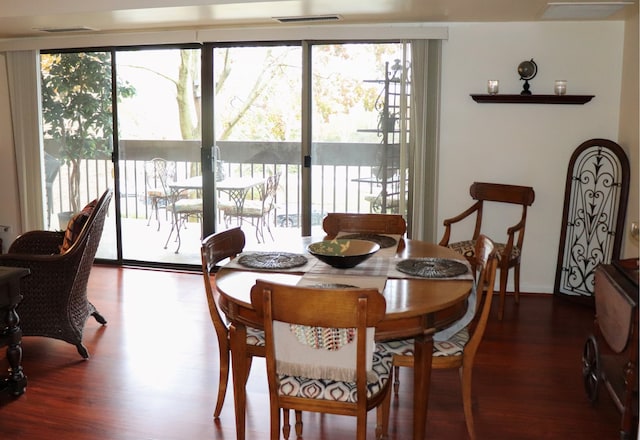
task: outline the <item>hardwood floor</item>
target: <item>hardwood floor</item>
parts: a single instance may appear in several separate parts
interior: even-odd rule
[[[0,396],[0,439],[89,439],[134,440],[235,439],[233,393],[229,390],[220,421],[212,421],[216,392],[218,360],[215,336],[207,311],[201,275],[197,274],[96,266],[92,271],[89,288],[91,300],[110,323],[103,328],[90,317],[85,329],[84,340],[92,358],[83,362],[74,347],[63,342],[41,338],[23,338],[23,366],[29,381],[26,393],[18,398]],[[581,353],[585,339],[592,329],[593,311],[548,295],[523,294],[519,308],[508,298],[504,321],[498,322],[495,308],[476,360],[473,389],[475,423],[479,439],[617,439],[619,415],[605,391],[595,407],[590,406],[583,389],[581,373]],[[433,371],[427,426],[428,439],[466,439],[466,433],[457,372]],[[247,440],[268,439],[268,396],[263,359],[254,360],[248,384]],[[346,417],[304,414],[305,439],[350,439],[355,435],[355,419]],[[409,439],[412,378],[408,369],[401,369],[400,395],[392,403],[390,439]],[[369,414],[369,438],[373,438],[375,411]],[[1,354],[0,365],[5,369],[6,359]]]

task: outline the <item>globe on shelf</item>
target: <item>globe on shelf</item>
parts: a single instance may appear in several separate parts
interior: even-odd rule
[[[536,63],[532,59],[528,61],[524,61],[519,64],[517,70],[521,80],[524,80],[523,91],[522,89],[521,95],[531,95],[529,80],[533,79],[536,76],[538,68]]]

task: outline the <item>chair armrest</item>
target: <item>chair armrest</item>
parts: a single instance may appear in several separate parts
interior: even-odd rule
[[[522,218],[519,223],[507,229],[508,239],[505,245],[504,254],[507,257],[511,255],[514,244],[521,249],[526,219]],[[510,258],[505,258],[500,260],[502,264],[503,261],[508,262]]]
[[[62,244],[64,239],[64,231],[29,231],[17,237],[8,249],[7,254],[49,255],[55,254],[59,254],[59,248]]]
[[[451,226],[456,223],[460,222],[473,214],[478,212],[482,205],[481,201],[476,203],[458,215],[444,220],[443,224],[445,227],[445,231],[441,240],[439,244],[441,246],[448,246],[451,232]],[[480,229],[476,225],[476,230]]]

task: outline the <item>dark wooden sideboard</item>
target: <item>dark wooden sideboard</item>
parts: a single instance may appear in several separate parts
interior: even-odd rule
[[[0,267],[0,347],[7,346],[7,358],[9,365],[9,376],[0,382],[0,392],[7,392],[15,396],[18,396],[24,393],[27,385],[27,379],[23,372],[21,363],[22,357],[22,350],[21,343],[22,333],[19,324],[19,319],[16,308],[22,299],[20,291],[20,281],[22,277],[29,275],[30,270],[26,268],[14,267]]]

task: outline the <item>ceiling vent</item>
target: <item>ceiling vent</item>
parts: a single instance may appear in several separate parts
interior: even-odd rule
[[[50,28],[37,28],[35,29],[42,32],[51,33],[68,33],[79,32],[96,31],[96,29],[84,26],[75,26],[73,27]]]
[[[542,16],[543,19],[558,20],[593,20],[604,19],[612,15],[628,5],[633,5],[634,1],[615,1],[613,2],[551,2],[547,4],[547,7]]]
[[[340,15],[332,14],[328,15],[321,15],[299,16],[277,17],[273,17],[273,19],[281,23],[299,23],[318,22],[335,21],[339,21],[343,19]]]

